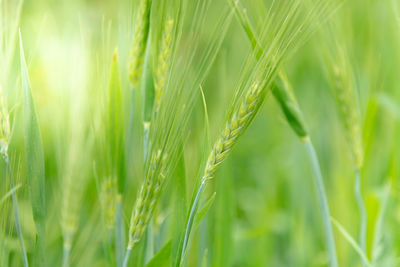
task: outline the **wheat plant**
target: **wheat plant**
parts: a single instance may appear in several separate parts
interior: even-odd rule
[[[39,266],[87,267],[248,266],[357,266],[392,267],[399,265],[398,211],[400,207],[398,182],[400,158],[399,124],[400,102],[398,70],[400,62],[398,0],[385,1],[363,0],[344,1],[328,0],[196,0],[46,1],[0,0],[0,187],[0,267]],[[352,169],[356,179],[345,179]]]

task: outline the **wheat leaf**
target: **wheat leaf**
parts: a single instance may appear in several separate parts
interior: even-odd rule
[[[21,33],[19,33],[20,41],[20,54],[21,72],[23,95],[24,117],[24,130],[27,176],[31,201],[34,222],[35,222],[37,233],[37,245],[35,253],[38,257],[35,257],[37,266],[44,266],[45,223],[46,210],[45,201],[45,176],[44,157],[40,132],[38,121],[33,100],[29,78],[23,48]]]

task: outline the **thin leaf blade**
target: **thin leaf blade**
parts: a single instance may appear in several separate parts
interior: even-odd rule
[[[32,208],[33,216],[37,232],[37,245],[35,253],[36,265],[39,266],[44,266],[45,224],[46,211],[45,200],[45,177],[44,156],[40,131],[34,103],[32,95],[28,72],[22,42],[21,33],[19,33],[20,41],[20,56],[21,72],[23,96],[24,122],[24,132],[27,174]]]

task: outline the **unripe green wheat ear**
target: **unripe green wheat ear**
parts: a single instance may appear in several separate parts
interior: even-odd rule
[[[143,67],[148,38],[149,34],[150,14],[152,0],[141,0],[136,14],[134,26],[134,33],[132,45],[130,54],[129,71],[129,76],[131,84],[134,89],[138,84],[143,71]]]
[[[363,166],[364,156],[362,141],[362,125],[355,79],[355,72],[350,60],[348,47],[339,41],[335,40],[329,52],[326,62],[329,81],[334,93],[341,123],[342,123],[346,139],[349,146],[355,172],[354,192],[360,215],[360,225],[359,244],[364,253],[367,254],[366,246],[367,232],[367,217],[366,208],[362,197],[361,186],[361,174]],[[337,28],[336,32],[340,31]],[[364,262],[361,263],[365,266]]]

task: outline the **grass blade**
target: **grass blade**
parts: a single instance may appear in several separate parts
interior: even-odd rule
[[[211,207],[214,202],[216,196],[216,192],[214,192],[205,203],[201,209],[197,212],[195,222],[195,229],[199,225],[206,215],[208,211]]]
[[[123,135],[122,112],[122,94],[120,76],[118,54],[117,49],[115,49],[112,60],[111,67],[109,84],[108,93],[108,127],[107,138],[109,143],[109,147],[110,156],[112,160],[112,169],[111,173],[117,177],[118,192],[121,193],[124,191],[125,181],[125,175],[124,170],[125,170],[122,145],[123,145]]]
[[[5,201],[14,193],[22,186],[19,184],[18,184],[15,186],[4,195],[0,200],[0,204],[1,204]]]
[[[15,220],[15,225],[17,233],[21,248],[22,252],[23,264],[24,267],[28,267],[29,266],[25,247],[21,226],[21,222],[19,214],[18,204],[17,199],[14,188],[14,184],[11,170],[9,160],[6,156],[5,158],[5,162],[7,166],[7,169],[11,187],[12,187],[11,193],[13,205]]]
[[[384,250],[383,247],[383,230],[384,222],[390,195],[391,185],[390,183],[384,187],[383,190],[381,198],[381,205],[376,221],[374,232],[372,248],[372,264],[376,266],[377,263],[383,255],[382,256]]]
[[[157,252],[149,262],[149,263],[144,266],[146,267],[164,267],[169,266],[171,259],[172,242],[170,241],[169,241]]]
[[[367,257],[363,251],[354,239],[346,230],[337,220],[332,217],[331,216],[331,220],[340,232],[355,250],[360,256],[362,260],[366,266],[371,267],[373,266],[369,261]]]
[[[362,197],[361,188],[361,171],[357,169],[356,171],[354,189],[356,200],[359,209],[360,217],[360,225],[359,242],[360,246],[364,253],[368,253],[366,251],[367,228],[367,211]]]
[[[44,157],[39,126],[32,95],[28,72],[24,54],[21,33],[19,33],[20,41],[20,53],[21,73],[23,92],[24,112],[25,146],[28,182],[29,186],[33,216],[37,232],[37,244],[35,253],[36,265],[39,266],[44,266],[45,256],[44,258],[45,246],[45,218],[46,214],[45,197],[45,176]]]
[[[179,145],[180,146],[179,151],[180,155],[178,163],[175,172],[173,176],[173,211],[171,225],[172,223],[172,233],[175,238],[172,239],[172,244],[171,255],[172,259],[177,254],[180,249],[181,240],[183,236],[182,229],[183,229],[186,217],[187,204],[186,189],[186,174],[184,157],[183,150],[183,145],[181,141]]]

